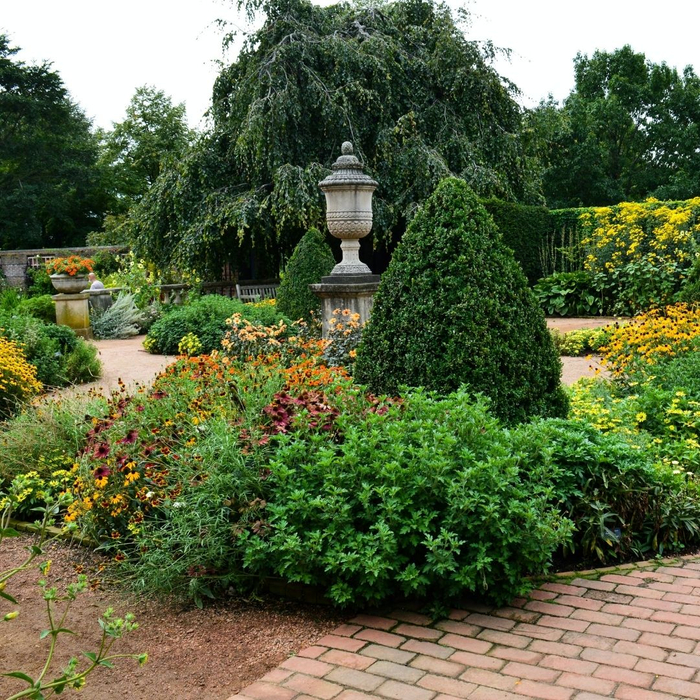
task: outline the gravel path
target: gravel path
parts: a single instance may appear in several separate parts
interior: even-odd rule
[[[93,341],[98,349],[100,358],[103,364],[103,375],[100,381],[63,390],[62,394],[74,394],[83,393],[92,388],[99,388],[107,391],[116,387],[120,378],[129,386],[151,382],[158,373],[174,360],[174,356],[153,355],[146,352],[143,347],[144,336],[137,336],[130,339]],[[572,384],[581,377],[592,376],[603,371],[599,363],[599,358],[595,357],[591,360],[579,357],[562,357],[563,366],[562,381],[566,384]],[[566,319],[552,318],[547,320],[548,327],[565,332],[578,329],[601,327],[618,320],[614,318],[584,318]]]
[[[143,346],[144,334],[127,339],[91,341],[98,349],[98,354],[103,366],[102,378],[98,381],[61,390],[57,393],[61,395],[75,395],[87,392],[91,389],[101,389],[105,391],[116,388],[120,379],[129,387],[139,384],[146,384],[151,382],[159,372],[176,359],[174,356],[160,355],[154,355],[146,352]]]

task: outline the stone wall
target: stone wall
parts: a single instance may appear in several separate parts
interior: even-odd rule
[[[27,283],[26,272],[29,267],[40,267],[45,260],[57,257],[64,257],[74,254],[84,257],[89,257],[99,252],[125,252],[126,248],[122,246],[94,246],[92,247],[78,247],[67,249],[35,249],[0,251],[0,271],[5,278],[9,286],[25,288]]]

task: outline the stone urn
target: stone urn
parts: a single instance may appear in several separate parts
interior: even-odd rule
[[[351,142],[343,142],[341,149],[341,155],[332,166],[333,173],[320,182],[319,186],[326,196],[326,220],[330,233],[341,240],[342,260],[332,269],[331,276],[344,275],[371,275],[371,271],[367,265],[361,262],[359,257],[360,239],[368,235],[371,230],[373,221],[372,206],[372,197],[378,183],[362,171],[363,165],[353,153],[353,146]]]
[[[54,274],[50,275],[51,282],[55,290],[60,293],[67,294],[77,294],[89,288],[90,284],[87,275],[69,275],[63,274]]]

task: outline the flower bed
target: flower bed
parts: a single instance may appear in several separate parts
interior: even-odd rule
[[[665,379],[638,376],[634,394],[624,382],[591,382],[574,389],[570,419],[539,420],[506,428],[490,414],[487,400],[462,390],[444,397],[414,389],[394,398],[373,396],[353,382],[346,368],[328,366],[326,342],[307,338],[302,327],[258,326],[234,314],[219,352],[178,359],[147,390],[114,392],[105,410],[86,417],[68,492],[74,497],[65,517],[102,542],[137,587],[147,592],[172,593],[201,603],[269,576],[321,586],[338,605],[375,603],[400,594],[448,601],[468,590],[503,602],[529,588],[529,575],[546,571],[555,560],[568,567],[685,551],[700,544],[700,515],[698,423],[700,383],[692,366],[674,366],[698,356],[692,351],[663,365]]]

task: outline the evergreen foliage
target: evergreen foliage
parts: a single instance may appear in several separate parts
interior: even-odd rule
[[[316,228],[311,228],[297,245],[285,269],[277,295],[277,307],[281,313],[292,319],[303,319],[307,322],[311,322],[312,312],[318,312],[321,306],[319,298],[309,289],[309,285],[320,282],[322,277],[329,274],[335,265],[335,261],[331,250],[322,233]]]
[[[522,421],[533,415],[565,415],[567,402],[559,383],[561,366],[542,313],[513,254],[503,243],[496,226],[467,183],[454,177],[444,180],[410,224],[380,284],[372,314],[359,349],[354,377],[375,392],[396,393],[401,385],[422,386],[446,394],[463,384],[490,397],[494,413],[508,422]]]
[[[215,83],[211,111],[212,127],[184,156],[165,168],[135,211],[132,223],[137,252],[166,268],[172,262],[202,271],[219,269],[223,260],[246,265],[252,253],[272,267],[259,274],[274,274],[309,226],[323,226],[323,198],[317,184],[329,171],[343,141],[351,139],[368,172],[380,182],[374,210],[374,241],[387,242],[393,234],[400,237],[408,221],[441,179],[454,173],[465,179],[480,195],[538,203],[540,189],[518,140],[521,116],[512,83],[502,80],[490,64],[495,49],[467,39],[459,20],[438,0],[405,0],[374,5],[358,1],[322,7],[307,0],[267,0],[243,4],[259,7],[266,14],[261,27],[249,35],[236,61],[222,69]]]
[[[516,259],[520,264],[531,285],[544,276],[541,252],[551,225],[550,213],[545,207],[524,205],[491,198],[482,201],[483,206],[493,218],[502,236],[503,242],[513,250]]]

